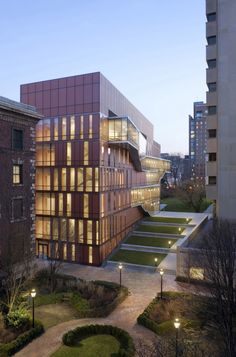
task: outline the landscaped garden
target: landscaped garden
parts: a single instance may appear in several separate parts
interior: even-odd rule
[[[211,303],[211,298],[203,296],[195,295],[190,293],[170,292],[163,292],[163,298],[161,299],[159,295],[155,298],[138,318],[138,323],[148,328],[163,338],[174,339],[176,332],[174,325],[175,318],[179,318],[181,339],[188,339],[188,341],[196,342],[200,345],[204,345],[204,351],[207,345],[216,344],[219,337],[216,330],[211,327],[215,326],[212,324],[213,318],[217,313]],[[216,348],[214,356],[218,356]]]
[[[169,198],[164,198],[161,200],[161,204],[165,204],[167,205],[164,210],[166,211],[181,212],[195,212],[195,210],[191,205],[176,197],[167,197]],[[204,199],[200,207],[200,212],[204,212],[212,202],[206,199]]]
[[[125,242],[124,243],[128,244],[146,246],[156,247],[165,248],[170,248],[176,243],[177,239],[172,239],[170,240],[166,238],[151,237],[133,236],[129,236]]]
[[[90,357],[94,356],[101,357],[119,356],[128,357],[133,357],[135,352],[134,345],[132,339],[127,332],[116,327],[109,325],[86,325],[88,326],[79,327],[75,329],[70,331],[63,336],[63,344],[56,352],[52,354],[52,357]]]
[[[149,217],[145,218],[145,221],[157,222],[170,223],[182,224],[186,224],[190,223],[192,219],[191,218],[187,218],[169,217],[164,217],[161,216],[157,217]]]
[[[150,266],[154,266],[155,258],[157,258],[157,265],[159,265],[163,259],[167,256],[167,254],[155,253],[144,252],[138,251],[134,251],[122,249],[121,249],[111,256],[110,260],[113,261],[123,262],[127,263],[145,265]]]
[[[155,233],[172,234],[176,234],[174,235],[181,234],[184,230],[185,229],[184,227],[166,226],[157,226],[147,225],[141,224],[136,230],[138,231]]]
[[[19,283],[19,279],[13,284],[1,292],[0,334],[0,356],[10,356],[23,347],[33,339],[38,336],[47,328],[68,320],[84,317],[102,317],[106,316],[121,302],[125,299],[128,294],[128,289],[115,283],[102,281],[86,281],[70,276],[59,274],[52,270],[45,269],[38,272],[33,280],[22,279]],[[32,321],[32,299],[29,295],[33,287],[37,293],[34,299],[34,315],[36,319]]]

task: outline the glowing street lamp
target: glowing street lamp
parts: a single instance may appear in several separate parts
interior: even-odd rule
[[[120,276],[120,286],[121,288],[122,278],[122,270],[123,266],[120,262],[119,266]]]
[[[174,326],[176,330],[176,357],[178,357],[178,333],[180,326],[180,322],[178,318],[176,318],[174,322]]]
[[[34,322],[34,300],[36,296],[36,290],[34,289],[32,289],[30,294],[32,298],[32,327],[34,328],[35,323]]]
[[[158,258],[154,258],[155,267],[157,267]]]
[[[161,300],[163,297],[163,280],[164,270],[162,269],[160,270],[161,282]]]

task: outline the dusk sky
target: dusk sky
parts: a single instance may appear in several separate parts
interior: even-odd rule
[[[91,72],[100,71],[149,119],[153,122],[155,130],[155,139],[162,145],[162,152],[175,152],[188,153],[188,115],[192,113],[193,101],[204,101],[206,88],[205,81],[205,0],[199,0],[82,0],[16,0],[6,1],[0,0],[1,8],[1,35],[0,78],[1,88],[0,95],[16,100],[20,98],[19,84]]]

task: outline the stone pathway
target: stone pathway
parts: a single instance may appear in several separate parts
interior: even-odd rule
[[[69,330],[81,325],[98,323],[105,324],[111,324],[128,331],[135,341],[138,339],[144,339],[146,342],[151,341],[156,337],[153,333],[144,327],[137,325],[136,319],[145,308],[160,290],[160,277],[158,273],[153,273],[122,271],[122,284],[128,287],[130,291],[128,298],[121,304],[106,318],[92,318],[72,320],[60,324],[50,328],[42,335],[16,354],[15,357],[48,357],[60,347],[63,334]],[[88,280],[103,280],[119,282],[119,273],[117,269],[100,268],[64,263],[62,270],[64,273],[69,274]],[[186,291],[199,292],[199,288],[180,283],[175,282],[175,277],[170,275],[164,275],[163,282],[163,287],[165,290],[180,291]]]

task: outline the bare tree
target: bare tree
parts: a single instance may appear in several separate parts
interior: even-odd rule
[[[50,292],[53,293],[56,287],[56,278],[59,270],[61,266],[62,262],[60,259],[61,253],[61,246],[59,243],[61,242],[58,242],[56,249],[54,244],[52,243],[50,251],[50,255],[48,258],[49,264],[49,268],[48,273],[49,271],[49,276]]]
[[[181,186],[179,186],[177,191],[177,195],[179,198],[181,200],[194,209],[195,212],[200,212],[202,204],[205,198],[205,190],[203,185],[198,183],[194,183],[193,181],[184,181]]]
[[[204,237],[204,245],[202,259],[203,259],[202,264],[204,265],[206,277],[211,283],[209,286],[210,292],[216,307],[215,319],[218,329],[218,331],[222,336],[225,346],[225,356],[232,357],[236,355],[236,339],[235,335],[236,323],[236,226],[225,220],[215,220],[213,223],[213,229]]]

